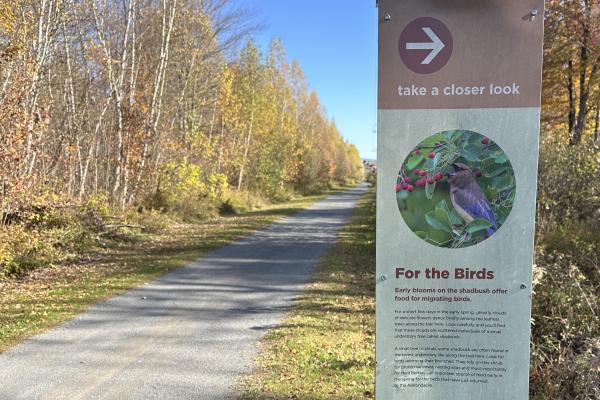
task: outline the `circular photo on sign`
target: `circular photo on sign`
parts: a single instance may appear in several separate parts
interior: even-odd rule
[[[453,130],[438,133],[419,143],[408,156],[400,169],[395,187],[398,207],[405,222],[412,231],[422,239],[435,246],[449,248],[462,248],[475,245],[493,236],[506,221],[512,209],[516,193],[516,181],[513,168],[505,152],[495,143],[487,137],[479,133],[462,130]]]

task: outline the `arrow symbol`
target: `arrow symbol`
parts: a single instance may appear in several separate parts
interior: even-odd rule
[[[431,50],[427,57],[420,64],[426,65],[430,64],[435,58],[445,47],[445,45],[430,27],[423,27],[422,29],[427,35],[431,40],[431,42],[425,43],[406,43],[406,50]]]

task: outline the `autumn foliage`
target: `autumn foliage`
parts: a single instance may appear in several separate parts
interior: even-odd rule
[[[0,9],[0,210],[5,218],[28,206],[28,194],[47,190],[74,202],[100,196],[121,210],[138,205],[169,207],[182,202],[219,202],[229,192],[250,191],[270,200],[287,192],[317,192],[336,182],[343,183],[359,179],[363,170],[357,149],[343,140],[333,121],[329,120],[315,92],[310,89],[298,62],[288,63],[282,43],[274,40],[265,57],[248,35],[253,31],[252,17],[228,1],[162,0],[99,1],[95,0],[1,0]]]
[[[282,42],[275,40],[264,53],[250,37],[256,26],[251,15],[227,0],[0,0],[0,277],[47,264],[57,253],[76,253],[102,225],[103,218],[117,210],[154,213],[174,213],[201,219],[220,211],[234,212],[251,201],[281,199],[293,192],[315,193],[336,183],[349,183],[362,177],[363,168],[357,149],[345,141],[309,86],[298,62],[288,62]],[[532,325],[531,399],[588,400],[600,398],[600,328],[598,322],[600,213],[600,0],[546,0],[542,132],[538,199],[535,280]],[[413,197],[435,183],[437,177],[415,170],[396,189]],[[435,161],[436,154],[420,149],[414,154],[426,159]]]
[[[598,373],[600,366],[600,327],[598,323],[600,277],[598,267],[600,263],[600,181],[600,40],[600,2],[596,0],[546,0],[542,127],[538,195],[535,279],[532,320],[531,399],[588,400],[600,398],[600,382]]]

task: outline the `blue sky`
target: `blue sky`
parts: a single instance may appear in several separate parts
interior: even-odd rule
[[[376,158],[376,120],[377,40],[377,22],[375,0],[240,0],[241,4],[255,11],[265,23],[265,28],[255,35],[263,50],[267,49],[271,38],[278,37],[282,39],[290,60],[297,59],[301,64],[311,87],[316,90],[329,116],[334,118],[342,135],[349,141],[356,145],[364,158]]]

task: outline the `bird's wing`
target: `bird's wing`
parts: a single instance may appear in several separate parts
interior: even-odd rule
[[[482,191],[478,188],[469,190],[468,189],[456,190],[453,194],[455,203],[476,220],[476,218],[484,219],[492,223],[493,228],[496,229],[497,225],[494,213],[489,202]]]

